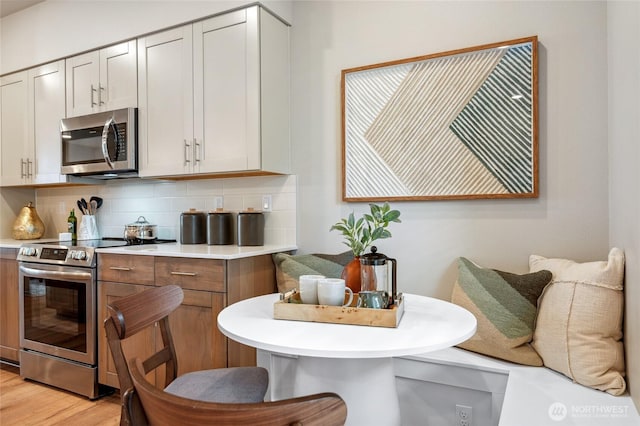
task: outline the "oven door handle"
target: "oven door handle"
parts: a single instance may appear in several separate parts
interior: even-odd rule
[[[57,271],[43,270],[31,268],[20,264],[19,269],[23,274],[36,278],[51,279],[59,280],[78,281],[84,281],[91,280],[92,277],[91,272],[73,272]]]

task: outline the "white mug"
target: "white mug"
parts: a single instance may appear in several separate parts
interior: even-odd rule
[[[322,275],[301,275],[299,278],[299,286],[300,298],[303,304],[311,304],[318,305],[317,285],[318,281],[326,277]]]
[[[321,305],[342,306],[350,306],[353,300],[353,293],[351,289],[345,286],[345,280],[337,278],[325,278],[319,280],[317,286],[318,300]],[[348,301],[344,304],[345,298],[345,291],[349,293]]]

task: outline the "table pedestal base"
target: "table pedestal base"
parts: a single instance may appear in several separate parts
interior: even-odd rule
[[[359,426],[379,425],[384,426],[396,426],[401,424],[392,358],[351,359],[319,358],[299,356],[294,358],[287,357],[287,367],[280,371],[281,361],[270,362],[270,377],[271,395],[279,399],[325,392],[335,392],[346,401],[348,413],[346,425]]]

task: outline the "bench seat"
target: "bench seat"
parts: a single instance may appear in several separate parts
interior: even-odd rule
[[[414,424],[455,424],[455,404],[473,407],[471,425],[517,426],[566,425],[640,426],[640,417],[628,393],[618,397],[574,383],[563,375],[544,367],[524,366],[492,358],[457,348],[450,348],[439,351],[413,356],[394,358],[403,425],[410,426]]]

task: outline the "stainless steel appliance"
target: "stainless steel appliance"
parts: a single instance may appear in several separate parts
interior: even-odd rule
[[[105,391],[98,385],[97,374],[98,357],[97,348],[97,261],[96,248],[114,247],[131,244],[123,239],[108,238],[99,240],[86,240],[75,242],[33,243],[24,244],[20,247],[17,258],[19,262],[20,364],[20,376],[86,396],[92,399],[98,398]],[[153,243],[175,242],[175,240],[154,240]]]
[[[64,119],[60,120],[62,159],[61,174],[90,176],[103,178],[137,176],[137,108],[127,108],[123,109]]]

